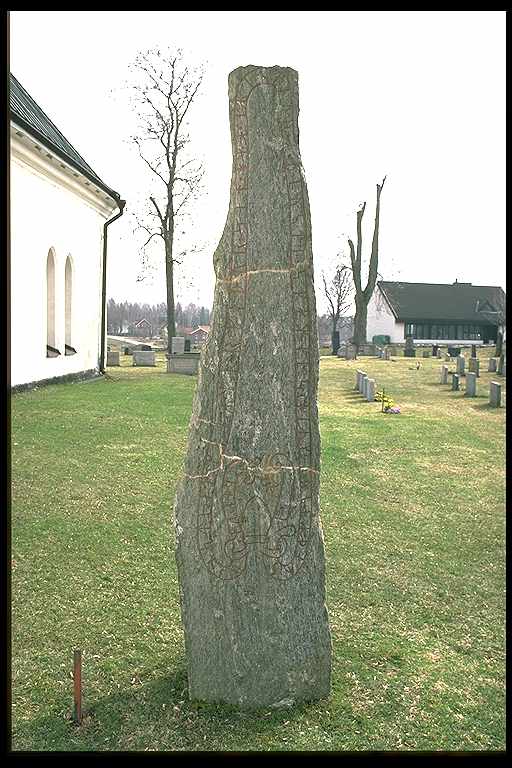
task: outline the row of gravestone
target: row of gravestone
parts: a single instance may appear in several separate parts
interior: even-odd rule
[[[132,356],[133,366],[148,366],[152,367],[156,366],[155,353],[148,345],[146,348],[133,349],[125,348],[125,354],[129,354]],[[107,367],[120,367],[120,351],[107,350]]]
[[[200,353],[194,352],[186,351],[186,340],[182,337],[173,337],[171,341],[171,354],[166,355],[167,361],[167,373],[177,373],[189,375],[193,375],[198,373]],[[156,367],[156,358],[154,350],[152,350],[150,346],[142,345],[137,349],[125,348],[125,355],[129,352],[132,356],[134,366]],[[112,367],[120,367],[120,355],[119,351],[115,351],[107,350],[107,366]]]
[[[458,372],[449,372],[447,365],[441,366],[440,381],[441,384],[448,384],[448,377],[450,374],[452,378],[451,387],[452,391],[460,391],[460,379],[465,375],[466,384],[465,397],[477,397],[477,378],[479,375],[479,368],[470,372],[469,370],[466,374]],[[493,407],[500,407],[501,403],[501,383],[495,381],[491,381],[489,391],[489,404]],[[464,358],[457,358],[457,361],[464,360]],[[471,358],[470,364],[475,359]]]
[[[364,356],[375,356],[380,359],[390,360],[392,356],[397,356],[397,350],[394,346],[379,347],[375,345],[366,344],[359,347],[359,355]],[[338,357],[348,360],[356,359],[357,355],[355,345],[347,343],[340,346],[337,353]],[[442,352],[438,347],[434,350],[423,349],[422,355],[425,359],[433,356],[442,359]],[[415,354],[408,354],[407,346],[404,350],[404,356],[416,356],[416,349],[411,350]]]
[[[355,389],[369,402],[375,401],[376,385],[375,379],[370,379],[366,373],[361,370],[356,370],[356,378]]]

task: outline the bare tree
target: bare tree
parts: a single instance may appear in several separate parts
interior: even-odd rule
[[[323,271],[322,275],[324,294],[327,300],[329,307],[328,313],[331,323],[332,354],[336,356],[339,346],[339,338],[338,325],[340,318],[349,306],[351,291],[350,270],[348,266],[339,262],[332,277],[329,281]]]
[[[354,341],[357,348],[366,342],[367,326],[367,307],[374,291],[378,273],[378,243],[379,231],[380,197],[386,178],[385,176],[383,181],[377,185],[377,194],[374,229],[369,266],[368,282],[363,290],[361,278],[362,246],[362,221],[366,205],[365,201],[357,214],[357,247],[355,250],[353,241],[349,238],[350,256],[355,296]]]
[[[199,90],[203,76],[203,69],[194,69],[186,64],[181,49],[166,54],[157,49],[138,54],[130,68],[132,80],[128,87],[131,92],[131,102],[135,110],[138,123],[137,132],[130,138],[137,148],[140,157],[150,172],[153,185],[152,194],[148,195],[146,210],[136,216],[138,228],[145,233],[145,240],[142,246],[143,264],[148,264],[148,249],[152,243],[161,241],[165,258],[167,305],[168,350],[171,351],[171,340],[176,334],[174,291],[174,266],[181,263],[188,251],[177,244],[178,235],[184,234],[183,228],[177,229],[179,221],[188,213],[187,206],[196,199],[202,187],[203,168],[201,162],[190,154],[190,136],[188,132],[189,110]]]

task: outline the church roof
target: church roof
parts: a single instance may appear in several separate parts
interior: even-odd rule
[[[469,283],[438,284],[379,281],[378,284],[397,320],[402,321],[428,320],[437,321],[482,322],[493,323],[492,314],[486,317],[484,313],[502,311],[505,303],[505,295],[502,287],[488,286],[476,286]]]
[[[120,195],[105,184],[95,172],[64,136],[11,72],[10,77],[10,108],[11,118],[39,141],[99,187],[116,201],[120,200]]]

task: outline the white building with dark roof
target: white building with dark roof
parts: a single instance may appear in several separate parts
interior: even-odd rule
[[[387,281],[378,281],[368,306],[367,321],[367,339],[371,342],[374,336],[389,336],[390,343],[403,343],[408,335],[416,342],[426,344],[432,343],[475,344],[496,343],[498,331],[504,333],[506,300],[503,288],[496,286],[479,286],[456,281],[451,284],[414,283]]]
[[[105,184],[73,147],[16,79],[10,75],[11,162],[10,167],[10,313],[11,329],[10,384],[17,388],[37,383],[95,376],[104,369],[106,304],[105,299],[107,226],[121,216],[125,204],[120,195]]]

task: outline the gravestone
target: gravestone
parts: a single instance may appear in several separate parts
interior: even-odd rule
[[[391,360],[391,351],[387,346],[384,350],[384,359],[387,360]]]
[[[355,359],[356,350],[355,346],[347,342],[342,343],[338,349],[337,354],[338,357],[343,358],[347,360]]]
[[[477,377],[476,373],[467,371],[469,372],[466,375],[466,396],[471,397],[476,397],[476,381]]]
[[[185,337],[171,337],[171,354],[183,354],[185,351]]]
[[[359,368],[356,372],[356,378],[355,389],[359,391],[360,391],[360,385],[361,377],[363,374],[363,373]]]
[[[120,355],[119,351],[107,351],[107,366],[113,367],[120,366]]]
[[[459,374],[453,372],[452,377],[452,390],[457,391],[459,390]]]
[[[155,351],[141,350],[133,350],[133,366],[146,366],[150,367],[155,366]]]
[[[479,359],[475,357],[471,357],[468,362],[469,372],[473,373],[478,377],[480,376],[479,371],[480,363]]]
[[[489,405],[492,407],[501,407],[501,383],[494,381],[490,381],[489,398]]]
[[[374,402],[375,400],[376,381],[373,379],[367,379],[366,398],[368,402]]]
[[[472,344],[471,347],[471,358],[477,358],[477,346],[476,344]]]
[[[465,358],[460,355],[456,357],[457,374],[460,376],[464,376],[465,374]]]
[[[404,356],[407,357],[416,357],[416,351],[414,346],[413,337],[411,336],[407,336],[405,341]]]
[[[368,380],[369,380],[367,375],[366,374],[363,378],[362,385],[362,393],[363,397],[367,398],[367,392]]]
[[[443,384],[447,384],[448,382],[448,366],[444,365],[441,368],[440,383]]]
[[[488,372],[496,372],[497,370],[497,362],[496,358],[491,357],[490,359],[489,357],[488,368]]]
[[[502,353],[498,359],[497,366],[497,374],[501,376],[504,375],[505,359],[505,355]]]
[[[353,344],[349,342],[347,342],[346,347],[346,358],[347,360],[351,360],[356,359],[357,349],[357,347]]]
[[[364,391],[364,384],[366,377],[367,379],[367,374],[363,372],[361,372],[359,380],[359,391],[362,395]]]
[[[175,373],[187,375],[197,375],[199,368],[200,352],[186,352],[182,354],[167,354],[166,357],[167,364],[166,371],[168,373]]]
[[[431,356],[431,352],[428,350],[423,350],[422,355],[423,358],[430,358]]]
[[[224,231],[213,258],[215,267],[214,321],[207,346],[203,347],[190,425],[184,472],[175,501],[175,538],[190,699],[225,703],[244,708],[286,706],[327,696],[330,690],[331,644],[325,598],[325,557],[319,510],[320,451],[317,402],[319,357],[309,203],[298,143],[298,74],[291,68],[249,66],[236,69],[229,75],[229,106],[233,159],[229,209]]]

